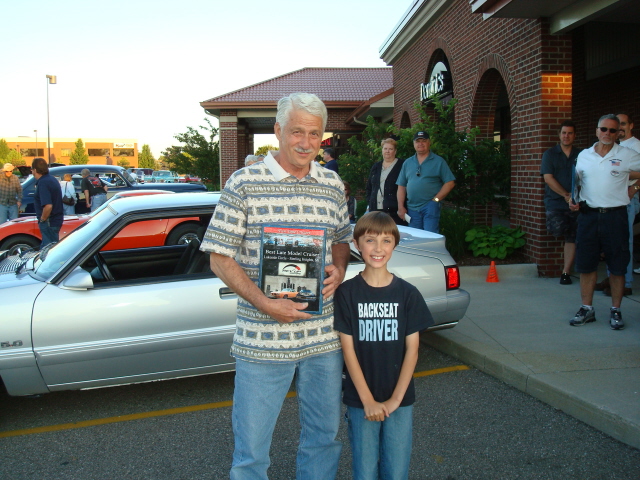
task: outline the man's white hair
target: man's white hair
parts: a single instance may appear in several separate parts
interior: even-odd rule
[[[259,157],[258,157],[254,155],[247,155],[245,159],[245,166],[248,166],[259,161]]]
[[[327,119],[328,115],[326,107],[322,101],[314,94],[301,92],[295,92],[286,97],[281,98],[278,103],[277,110],[276,121],[283,130],[290,118],[291,114],[294,110],[301,110],[313,116],[322,117],[323,133],[326,128]]]

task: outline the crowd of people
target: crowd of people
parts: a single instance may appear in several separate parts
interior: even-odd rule
[[[599,119],[596,130],[597,142],[589,148],[582,150],[575,148],[576,128],[574,122],[566,121],[561,124],[559,133],[560,143],[545,152],[542,159],[541,172],[545,182],[545,194],[544,198],[548,234],[564,239],[564,264],[559,284],[567,285],[572,283],[570,275],[572,265],[580,276],[581,306],[569,323],[573,326],[581,326],[596,320],[593,304],[594,291],[601,290],[612,298],[609,319],[611,329],[620,330],[625,328],[620,307],[623,296],[632,294],[633,272],[633,228],[635,217],[640,211],[637,193],[640,187],[636,182],[640,175],[640,141],[632,136],[633,118],[627,113],[604,115]],[[597,284],[597,266],[602,257],[606,261],[608,277]]]

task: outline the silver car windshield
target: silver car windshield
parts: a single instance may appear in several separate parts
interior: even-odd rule
[[[99,211],[94,212],[89,220],[69,234],[58,243],[46,250],[36,257],[33,272],[39,280],[47,281],[67,263],[96,238],[113,219],[115,212],[106,205],[104,207]]]

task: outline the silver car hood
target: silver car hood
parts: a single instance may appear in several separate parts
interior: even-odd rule
[[[0,276],[0,289],[5,289],[9,288],[20,287],[28,285],[39,284],[42,288],[46,284],[40,280],[34,278],[27,273],[22,273],[17,275],[14,273],[2,273]]]

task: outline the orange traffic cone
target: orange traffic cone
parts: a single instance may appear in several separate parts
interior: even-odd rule
[[[490,267],[486,280],[486,282],[492,283],[496,283],[500,281],[499,280],[495,264],[495,261],[491,261]]]

